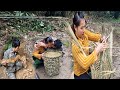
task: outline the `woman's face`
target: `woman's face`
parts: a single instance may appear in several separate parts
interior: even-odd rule
[[[75,34],[78,36],[76,37],[83,38],[84,34],[84,31],[86,26],[85,19],[81,19],[80,21],[80,25],[78,26],[74,26],[75,30]]]

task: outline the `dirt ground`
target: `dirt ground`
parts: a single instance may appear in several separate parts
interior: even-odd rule
[[[42,66],[36,70],[37,74],[39,75],[40,79],[71,79],[75,78],[72,76],[74,75],[73,70],[73,61],[71,51],[71,44],[70,40],[71,41],[69,36],[68,35],[63,29],[58,29],[58,27],[56,31],[48,32],[41,34],[43,33],[39,33],[35,31],[28,32],[28,34],[26,35],[23,34],[22,36],[24,36],[25,40],[26,43],[24,47],[26,47],[25,50],[27,53],[27,57],[29,57],[28,60],[30,65],[29,65],[34,71],[34,68],[32,64],[33,63],[32,58],[32,56],[33,46],[36,40],[40,40],[48,36],[50,36],[60,39],[63,43],[63,50],[64,54],[62,58],[60,60],[60,71],[59,75],[51,77],[50,77],[46,74],[44,66]],[[118,48],[113,48],[113,67],[116,68],[116,72],[114,73],[114,77],[111,78],[114,79],[120,79],[120,30],[119,26],[120,24],[113,24],[109,23],[114,27],[115,27],[113,34],[113,47],[117,47]],[[88,26],[91,31],[99,32],[100,34],[101,30],[101,25],[103,25],[103,22],[102,24],[98,23],[91,23],[93,24],[89,24]],[[8,78],[3,76],[5,76],[5,71],[3,67],[0,67],[0,79],[4,79]],[[0,42],[0,48],[1,50],[4,43],[4,40],[1,39]],[[29,77],[28,79],[33,79]],[[2,39],[5,39],[5,35],[4,38]]]

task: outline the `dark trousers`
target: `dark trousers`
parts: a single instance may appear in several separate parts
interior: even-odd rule
[[[90,75],[87,74],[89,73],[85,73],[79,76],[76,76],[74,73],[74,79],[91,79]]]
[[[40,66],[44,66],[44,60],[43,59],[39,59],[33,56],[32,57],[34,61],[34,65],[36,69]]]

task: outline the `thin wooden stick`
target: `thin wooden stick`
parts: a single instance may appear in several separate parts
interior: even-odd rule
[[[113,46],[112,48],[113,44],[113,27],[110,35],[110,41],[111,39],[110,46],[110,51],[111,63],[112,61],[112,50]]]

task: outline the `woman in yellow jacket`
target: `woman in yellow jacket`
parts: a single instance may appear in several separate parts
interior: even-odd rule
[[[50,37],[46,37],[46,38],[39,42],[36,42],[34,46],[33,55],[32,57],[34,61],[34,65],[36,69],[37,68],[41,65],[39,64],[44,65],[43,61],[43,57],[42,59],[44,51],[48,48],[54,47],[53,46],[54,43],[52,42],[54,42],[52,38]]]
[[[36,69],[41,65],[39,64],[44,65],[43,55],[45,50],[48,50],[46,49],[50,48],[58,50],[56,49],[61,50],[62,50],[62,44],[61,40],[57,39],[55,40],[51,37],[46,37],[46,38],[39,42],[36,42],[34,46],[33,55],[32,57],[34,61],[34,65]]]
[[[107,45],[106,43],[98,43],[98,44],[94,51],[90,54],[89,53],[89,48],[85,48],[83,49],[87,56],[85,57],[82,52],[81,52],[79,48],[76,44],[72,43],[72,51],[74,62],[74,78],[77,79],[91,79],[91,78],[88,74],[89,69],[92,64],[96,61],[99,53],[106,49]],[[102,34],[97,34],[93,33],[86,29],[86,22],[84,18],[84,15],[81,13],[79,12],[75,14],[73,20],[73,24],[72,28],[74,32],[74,33],[82,47],[89,47],[89,40],[91,41],[98,42],[100,40],[105,40],[105,36],[104,38],[100,35]]]

